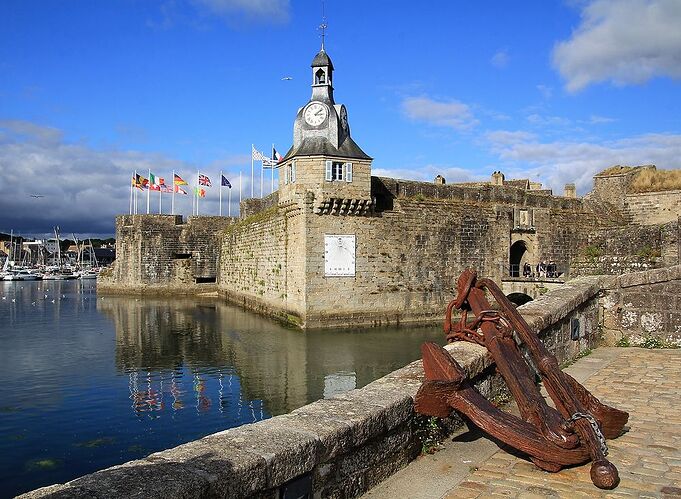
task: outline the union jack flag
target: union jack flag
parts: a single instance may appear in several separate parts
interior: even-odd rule
[[[198,180],[199,185],[210,187],[212,186],[212,184],[210,180],[206,175],[200,174],[199,173]]]

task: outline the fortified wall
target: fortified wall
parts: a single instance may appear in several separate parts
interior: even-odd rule
[[[190,217],[185,224],[180,216],[130,215],[116,218],[117,260],[112,271],[101,278],[99,292],[172,292],[195,293],[214,289],[230,301],[306,329],[390,324],[409,324],[439,321],[457,275],[468,266],[493,279],[550,279],[552,285],[583,274],[612,274],[678,264],[679,260],[679,198],[672,191],[660,196],[633,193],[631,188],[643,173],[654,175],[655,166],[609,168],[594,177],[594,191],[585,198],[577,198],[574,184],[567,184],[564,196],[557,196],[528,179],[507,179],[496,170],[489,181],[448,185],[440,174],[432,183],[371,176],[371,159],[352,138],[347,107],[334,101],[334,66],[323,48],[311,61],[312,91],[310,100],[298,110],[293,127],[293,145],[278,163],[278,192],[262,199],[242,201],[240,220],[223,217]],[[556,268],[550,277],[544,272],[524,277],[523,268],[535,269],[542,261]]]
[[[210,285],[216,282],[219,250],[220,230],[232,224],[236,220],[226,217],[189,217],[185,224],[181,215],[123,215],[116,218],[116,249],[118,257],[111,268],[101,274],[98,279],[98,291],[105,293],[189,293],[193,294],[210,289]]]

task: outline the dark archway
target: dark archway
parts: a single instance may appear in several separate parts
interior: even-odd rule
[[[509,267],[509,275],[512,277],[520,277],[522,274],[521,264],[524,255],[527,251],[527,247],[525,241],[516,241],[510,248]]]
[[[511,302],[517,306],[521,306],[530,301],[534,301],[532,297],[526,294],[522,293],[511,293],[506,296]]]

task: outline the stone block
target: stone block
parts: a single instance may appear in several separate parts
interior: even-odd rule
[[[273,419],[247,425],[214,434],[204,438],[207,444],[223,448],[229,447],[259,455],[266,461],[267,488],[277,487],[286,482],[311,470],[315,465],[322,450],[320,441],[315,434],[284,427]]]
[[[266,478],[266,461],[261,455],[232,447],[224,440],[206,437],[177,447],[150,455],[146,459],[153,463],[178,463],[184,465],[198,475],[205,477],[209,484],[209,492],[212,497],[235,498],[248,496],[267,487]]]
[[[97,497],[128,498],[152,498],[165,499],[169,497],[178,498],[191,498],[207,494],[209,487],[209,481],[207,476],[202,476],[183,463],[169,462],[160,463],[143,460],[139,460],[112,467],[77,479],[65,484],[92,494]]]

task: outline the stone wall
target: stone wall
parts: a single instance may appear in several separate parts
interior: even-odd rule
[[[627,194],[624,200],[624,210],[634,223],[643,225],[664,224],[672,221],[676,221],[681,213],[681,190],[673,190],[675,191],[654,192],[650,192],[631,194]]]
[[[240,201],[240,219],[244,219],[277,206],[279,201],[279,192],[276,191],[263,198],[251,198]]]
[[[357,497],[405,465],[419,454],[421,448],[417,436],[413,398],[423,378],[422,363],[417,361],[364,387],[309,404],[288,414],[222,432],[131,462],[82,477],[62,485],[53,485],[19,496],[25,498],[48,497],[163,497],[167,499],[201,497],[279,497],[287,487],[303,484],[317,497]],[[593,347],[598,337],[598,278],[581,278],[518,309],[562,364],[587,348]],[[470,373],[482,395],[493,398],[506,389],[496,376],[490,358],[482,347],[467,343],[447,345],[448,352]],[[461,421],[454,413],[446,425],[454,425]],[[570,339],[573,328],[577,328],[578,340]]]
[[[98,292],[133,292],[152,291],[170,293],[195,293],[216,280],[220,229],[231,225],[236,220],[225,217],[209,217],[205,216],[191,217],[184,223],[181,215],[124,215],[116,217],[116,250],[118,257],[109,271],[102,274],[98,279]]]
[[[653,339],[657,343],[681,346],[681,264],[671,267],[623,275],[604,280],[605,295],[602,300],[604,337],[607,344],[614,345],[621,341],[634,345],[643,343],[646,339]]]
[[[269,315],[273,315],[287,322],[301,324],[305,315],[305,259],[304,218],[301,210],[295,205],[273,207],[242,220],[225,230],[221,238],[218,288],[220,293],[231,301],[246,307]]]

